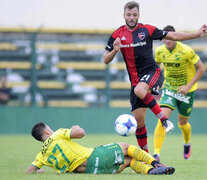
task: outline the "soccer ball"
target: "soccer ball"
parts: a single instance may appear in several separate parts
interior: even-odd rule
[[[123,114],[119,116],[118,116],[116,120],[115,121],[115,129],[118,134],[122,136],[128,136],[134,134],[137,128],[137,123],[136,119],[132,116],[128,114]]]

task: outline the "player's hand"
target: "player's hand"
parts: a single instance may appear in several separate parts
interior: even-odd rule
[[[206,33],[207,35],[207,25],[205,24],[197,31],[200,33],[200,37],[203,37]]]
[[[189,92],[190,88],[191,87],[186,86],[182,86],[178,88],[178,93],[180,94],[184,94],[185,95]]]
[[[120,50],[121,46],[121,39],[119,37],[114,41],[113,46],[114,50],[118,52]]]
[[[75,125],[70,128],[72,129],[71,132],[70,137],[73,138],[83,138],[81,137],[85,136],[85,132],[84,129],[77,125]]]
[[[44,169],[39,169],[35,172],[40,173],[44,173],[45,172]]]

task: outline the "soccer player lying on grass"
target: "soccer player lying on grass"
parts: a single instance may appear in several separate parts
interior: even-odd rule
[[[27,173],[38,172],[45,172],[40,168],[44,165],[48,166],[54,169],[59,173],[68,173],[72,172],[77,173],[105,174],[118,173],[130,166],[134,171],[138,173],[154,175],[159,174],[173,174],[175,170],[173,167],[168,167],[163,165],[158,162],[149,154],[137,147],[124,143],[116,143],[99,146],[95,148],[87,148],[78,144],[70,139],[81,138],[85,136],[85,132],[82,128],[77,125],[70,128],[72,129],[59,129],[55,132],[47,125],[39,121],[33,128],[31,134],[35,139],[43,142],[41,150],[37,155],[35,159],[27,170]]]

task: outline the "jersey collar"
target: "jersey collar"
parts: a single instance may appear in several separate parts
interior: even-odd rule
[[[176,47],[177,49],[178,42],[176,42],[175,47],[171,50],[170,50],[165,46],[167,50],[171,53],[174,51],[175,51]]]
[[[126,29],[131,32],[133,32],[137,30],[140,26],[142,24],[138,23],[137,24],[137,25],[135,29],[133,30],[128,29],[127,26],[128,25],[125,25],[125,29]]]

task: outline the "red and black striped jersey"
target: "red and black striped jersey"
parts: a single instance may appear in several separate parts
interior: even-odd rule
[[[121,52],[125,61],[127,69],[129,74],[129,78],[131,82],[132,86],[136,86],[139,81],[139,76],[141,75],[149,69],[155,69],[159,67],[156,63],[154,58],[153,57],[153,40],[162,40],[167,34],[167,32],[159,29],[151,25],[144,25],[140,23],[138,23],[137,28],[132,31],[128,29],[127,28],[125,24],[113,32],[108,41],[108,43],[105,49],[109,51],[113,51],[113,44],[115,40],[118,36],[121,40]]]

